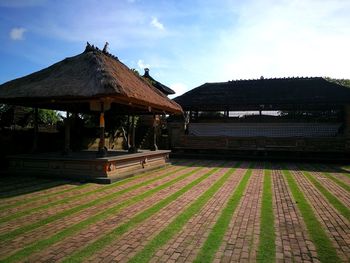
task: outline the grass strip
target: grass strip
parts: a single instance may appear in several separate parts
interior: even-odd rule
[[[343,175],[349,178],[350,178],[350,172],[348,173],[340,173]]]
[[[152,172],[145,174],[144,174],[137,177],[131,177],[103,187],[84,193],[58,200],[38,207],[32,208],[15,213],[5,217],[0,218],[0,223],[2,223],[16,219],[20,217],[29,215],[35,212],[46,209],[51,208],[54,206],[70,203],[68,202],[79,199],[107,190],[123,185],[131,181],[133,181],[141,177],[149,176],[148,175]],[[179,168],[174,171],[165,174],[155,178],[156,179],[151,179],[145,182],[152,182],[158,179],[168,176],[173,173],[186,169],[186,167],[181,167],[183,168]],[[72,209],[76,209],[81,210],[76,207],[71,209],[72,212],[76,210],[72,210]],[[80,205],[83,206],[90,204],[91,203]],[[54,215],[58,217],[58,214]],[[1,240],[1,236],[0,234],[0,238]]]
[[[275,262],[275,254],[276,250],[275,245],[274,215],[273,209],[273,205],[272,184],[271,171],[269,167],[265,167],[264,173],[264,177],[262,199],[261,213],[260,226],[260,234],[259,245],[257,253],[257,261],[265,263],[266,262]]]
[[[348,172],[345,172],[341,173],[345,176],[350,178],[350,166],[345,166],[341,167],[341,169],[346,171]]]
[[[315,244],[317,253],[321,262],[329,263],[336,262],[341,262],[332,243],[321,224],[318,220],[313,211],[312,208],[299,188],[295,180],[291,174],[289,170],[283,170],[283,174],[289,186],[289,188],[298,207],[300,211],[306,225],[307,229],[314,244]]]
[[[26,186],[25,188],[21,189],[21,185],[18,185],[16,189],[17,190],[13,190],[1,193],[0,195],[0,199],[4,199],[18,196],[36,192],[46,189],[58,186],[63,184],[67,182],[57,181],[48,181],[50,182],[41,183],[36,185]]]
[[[253,164],[251,164],[249,169],[245,173],[243,178],[230,197],[225,207],[222,211],[218,219],[210,232],[208,237],[203,245],[200,250],[194,262],[201,262],[199,263],[208,262],[212,262],[216,252],[219,248],[222,242],[224,235],[226,232],[233,215],[242,197],[252,173],[252,169]]]
[[[44,177],[28,176],[9,174],[4,174],[2,179],[0,179],[0,188],[5,187],[14,187],[19,184],[26,184],[30,185],[34,183],[32,182],[38,182],[43,183],[47,182],[52,181],[52,178]],[[68,181],[70,180],[63,179],[59,179],[59,181]]]
[[[328,168],[333,168],[329,166],[318,166],[317,168],[321,169],[323,168],[322,174],[334,182],[348,192],[350,192],[350,186],[339,179],[335,176],[328,172],[323,172]],[[342,175],[344,175],[350,177],[349,174],[343,173],[339,173]],[[338,169],[339,171],[339,168]]]
[[[179,215],[164,229],[156,236],[138,253],[132,258],[130,259],[129,263],[142,262],[149,262],[152,257],[158,248],[166,244],[175,234],[180,232],[184,225],[197,213],[201,210],[204,206],[213,196],[224,184],[236,169],[236,168],[231,168],[216,182],[206,191],[201,195],[186,209]]]
[[[40,184],[46,184],[53,181],[51,180],[42,180],[38,179],[34,181],[35,180],[19,181],[15,181],[15,178],[13,178],[12,181],[7,182],[6,184],[0,185],[1,196],[7,192],[11,192],[18,191],[19,189],[27,187],[29,188],[34,186],[38,186]],[[20,186],[21,188],[19,188]]]
[[[326,198],[331,205],[346,218],[349,219],[350,217],[350,210],[340,201],[330,192],[314,177],[308,172],[306,171],[302,171],[303,175],[307,177],[307,178]]]
[[[327,172],[323,172],[323,173],[326,177],[334,182],[347,191],[350,192],[350,186],[337,178],[329,173]]]
[[[0,206],[1,211],[2,210],[5,209],[10,209],[24,204],[33,202],[40,199],[46,198],[57,195],[69,192],[71,191],[80,190],[84,188],[93,185],[91,184],[83,184],[71,189],[64,190],[59,192],[46,194],[46,195],[37,196],[35,197],[22,200],[18,200],[16,203],[8,205]],[[158,169],[157,169],[141,175],[142,176],[146,176],[151,173],[158,172],[167,168],[169,167],[163,167]],[[135,176],[128,179],[133,179],[140,178],[140,176]],[[180,163],[182,162],[177,162],[174,164]],[[190,163],[193,164],[193,163],[194,162]]]
[[[163,208],[197,185],[201,182],[206,179],[211,175],[218,171],[220,168],[217,167],[212,169],[200,177],[188,184],[184,187],[178,191],[165,198],[151,207],[138,214],[132,218],[127,222],[119,226],[99,239],[64,260],[63,262],[80,262],[87,258],[92,256],[95,252],[102,249],[108,245],[121,235],[158,212]]]
[[[166,177],[172,174],[180,171],[186,169],[186,167],[183,167],[171,172],[166,173],[162,175],[148,180],[140,183],[118,191],[98,199],[96,199],[90,202],[83,204],[53,215],[32,224],[26,225],[22,227],[17,228],[14,230],[0,235],[0,240],[2,241],[14,239],[17,236],[24,233],[35,229],[65,217],[73,214],[90,207],[100,204],[104,202],[110,201],[110,200],[128,192],[149,184],[155,181]],[[177,177],[169,182],[175,182],[182,177]],[[202,168],[198,168],[193,171],[201,169]],[[189,174],[191,173],[186,173]]]
[[[20,250],[14,254],[5,259],[4,261],[9,262],[14,262],[22,259],[27,257],[32,254],[58,242],[69,236],[70,236],[99,221],[103,220],[109,216],[114,214],[120,211],[121,209],[141,201],[145,198],[150,196],[176,183],[197,172],[204,168],[198,167],[198,168],[182,175],[164,184],[147,191],[139,195],[133,197],[115,206],[105,210],[78,223],[74,225],[70,226],[48,238],[40,240]],[[164,202],[165,198],[162,202]]]
[[[69,192],[79,190],[92,186],[93,185],[88,183],[86,184],[78,185],[78,186],[53,193],[50,193],[45,195],[37,196],[30,198],[16,201],[15,203],[6,205],[0,206],[0,210],[11,209],[18,206],[25,204],[34,202],[38,200],[43,199],[57,195],[63,194]]]

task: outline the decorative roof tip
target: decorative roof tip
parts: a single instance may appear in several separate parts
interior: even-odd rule
[[[149,68],[144,68],[144,76],[149,76]]]
[[[107,49],[109,44],[110,43],[106,42],[102,51],[103,53],[108,54]]]
[[[116,60],[119,60],[118,57],[113,55],[107,51],[109,43],[107,41],[105,44],[103,50],[100,50],[97,46],[91,45],[88,41],[85,48],[85,49],[83,53],[92,52],[100,52]]]

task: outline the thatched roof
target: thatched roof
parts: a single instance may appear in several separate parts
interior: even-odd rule
[[[178,103],[182,106],[184,110],[211,110],[215,111],[226,110],[245,110],[268,109],[292,109],[297,107],[310,108],[326,108],[330,105],[342,105],[350,103],[350,88],[321,77],[316,77],[312,78],[283,78],[273,79],[241,80],[216,83],[206,83],[174,99]]]
[[[182,109],[179,105],[169,99],[161,92],[126,66],[115,57],[88,44],[84,52],[76,56],[65,59],[49,67],[21,78],[10,81],[0,85],[0,103],[39,107],[82,112],[89,110],[90,101],[107,101],[112,103],[112,107],[125,111],[181,113]]]
[[[159,82],[150,76],[148,68],[144,68],[145,72],[143,76],[145,78],[149,81],[150,81],[152,85],[162,92],[167,95],[174,94],[175,94],[175,91],[163,84]]]

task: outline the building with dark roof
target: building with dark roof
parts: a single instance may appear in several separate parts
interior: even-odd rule
[[[162,92],[166,95],[170,95],[175,94],[175,91],[163,84],[159,82],[150,76],[149,72],[149,68],[145,68],[144,71],[145,71],[143,77],[149,81],[153,86]]]
[[[350,87],[346,87],[321,77],[308,78],[278,78],[268,79],[262,78],[254,80],[240,80],[216,83],[206,83],[174,99],[178,103],[187,111],[204,110],[214,111],[233,110],[248,110],[271,109],[275,110],[288,109],[295,109],[300,106],[304,108],[310,107],[322,109],[328,106],[333,107],[336,105],[343,105],[350,102]]]
[[[173,132],[173,148],[179,150],[207,151],[246,152],[261,152],[265,154],[273,152],[320,153],[342,154],[350,152],[350,87],[333,80],[320,77],[282,78],[266,79],[262,77],[260,79],[248,80],[240,80],[216,83],[206,83],[174,99],[185,111],[186,118],[185,131],[181,132],[179,126]]]

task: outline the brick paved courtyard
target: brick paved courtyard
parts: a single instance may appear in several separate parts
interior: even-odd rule
[[[0,179],[0,262],[257,262],[350,262],[350,174],[345,167],[333,164],[248,162],[242,161],[177,160],[173,165],[108,185],[86,184],[73,182],[33,178],[12,178],[4,176]]]

